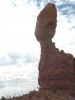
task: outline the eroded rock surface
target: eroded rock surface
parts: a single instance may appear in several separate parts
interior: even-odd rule
[[[61,89],[74,89],[75,85],[74,78],[75,80],[74,73],[74,62],[73,62],[74,60],[73,55],[72,55],[68,53],[64,53],[64,51],[63,50],[59,51],[59,49],[55,47],[55,45],[52,41],[53,36],[54,38],[56,28],[57,20],[57,10],[54,4],[48,3],[45,7],[39,14],[37,17],[37,19],[35,31],[35,35],[37,40],[39,41],[41,49],[41,53],[39,65],[39,76],[38,81],[41,88],[53,88],[55,87]]]

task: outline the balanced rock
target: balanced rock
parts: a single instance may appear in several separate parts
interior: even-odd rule
[[[59,51],[59,49],[55,47],[55,45],[52,41],[53,36],[54,38],[57,22],[57,10],[54,4],[48,3],[45,7],[39,14],[37,17],[36,27],[35,30],[35,34],[36,38],[39,42],[40,43],[41,51],[39,66],[39,73],[38,82],[41,88],[52,88],[56,87],[54,88],[65,89],[71,89],[75,88],[75,80],[74,82],[75,78],[74,73],[75,61],[72,55],[68,53],[64,53],[64,51],[63,50]]]

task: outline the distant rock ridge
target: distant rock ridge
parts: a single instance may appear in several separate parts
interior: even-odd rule
[[[54,37],[57,24],[57,10],[54,4],[48,3],[39,14],[37,17],[36,27],[35,30],[35,34],[37,41],[39,41],[41,49],[41,53],[39,65],[39,73],[38,82],[41,88],[52,88],[56,87],[60,89],[75,89],[75,74],[74,76],[75,72],[75,58],[73,58],[73,55],[69,53],[65,53],[63,50],[59,51],[59,49],[54,46],[56,45],[52,42],[52,38]]]

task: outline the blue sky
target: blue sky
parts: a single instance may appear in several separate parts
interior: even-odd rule
[[[55,40],[56,45],[59,49],[63,49],[65,52],[69,52],[75,55],[75,21],[75,1],[73,0],[40,0],[35,0],[31,1],[27,0],[0,0],[0,63],[1,65],[12,64],[16,64],[16,62],[20,60],[27,61],[35,61],[39,59],[40,52],[40,48],[39,44],[36,40],[35,36],[34,35],[35,26],[36,22],[36,18],[39,12],[48,2],[52,2],[55,3],[58,11],[58,22],[56,32],[56,34],[53,40],[54,42]],[[36,2],[37,1],[39,2]]]

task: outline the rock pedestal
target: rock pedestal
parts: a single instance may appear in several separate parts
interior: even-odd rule
[[[39,65],[39,73],[38,82],[41,88],[51,88],[68,89],[75,88],[75,83],[74,78],[75,80],[74,71],[75,61],[72,55],[68,53],[64,53],[64,51],[63,50],[59,51],[59,49],[55,47],[55,45],[52,41],[53,36],[54,38],[55,32],[57,21],[57,12],[56,8],[54,4],[49,3],[49,5],[48,3],[42,11],[41,11],[37,17],[37,19],[35,31],[35,35],[37,40],[39,41],[41,49],[41,53]]]

